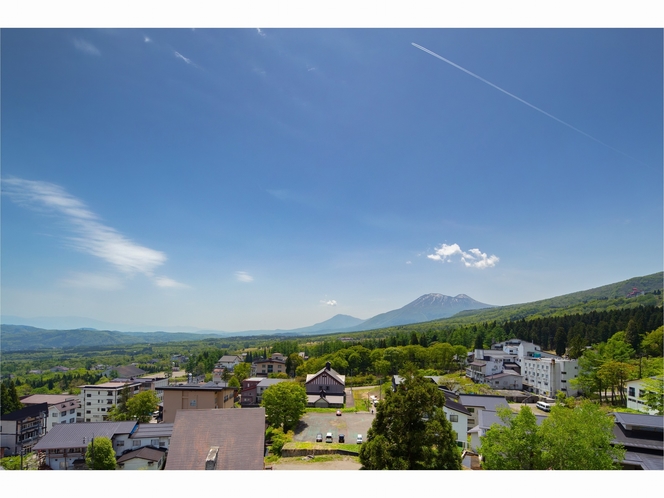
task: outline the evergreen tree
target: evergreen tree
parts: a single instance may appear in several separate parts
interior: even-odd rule
[[[404,380],[395,393],[389,392],[384,400],[378,406],[376,416],[367,434],[367,442],[361,445],[359,456],[364,469],[377,470],[461,470],[461,456],[451,424],[447,419],[443,410],[445,397],[435,384],[431,383],[412,368],[401,373]]]

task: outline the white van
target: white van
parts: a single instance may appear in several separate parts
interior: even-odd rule
[[[331,432],[328,432],[326,435],[325,442],[328,443],[332,443],[333,441],[333,436]]]
[[[548,403],[542,401],[538,401],[535,406],[543,411],[550,412],[551,408],[551,405]]]

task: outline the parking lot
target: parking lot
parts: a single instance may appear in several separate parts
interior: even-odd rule
[[[346,443],[354,444],[358,434],[362,434],[366,442],[366,433],[373,421],[375,415],[366,412],[350,413],[345,413],[341,416],[336,416],[334,412],[328,413],[307,413],[304,415],[295,431],[293,440],[296,442],[315,442],[316,434],[321,433],[324,438],[327,432],[332,432],[334,442],[337,443],[339,433],[344,434]]]

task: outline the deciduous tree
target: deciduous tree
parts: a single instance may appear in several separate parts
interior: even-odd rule
[[[551,414],[542,424],[538,432],[542,440],[542,458],[543,468],[557,470],[598,470],[619,469],[619,463],[624,457],[625,449],[611,444],[614,438],[613,431],[614,419],[602,411],[598,405],[586,399],[572,409],[559,404],[552,407]]]
[[[307,403],[307,397],[305,389],[297,383],[288,381],[284,381],[273,385],[267,388],[263,393],[261,405],[264,407],[269,424],[276,428],[283,427],[284,431],[294,429],[306,409]]]
[[[87,467],[92,470],[112,470],[116,469],[117,462],[116,464],[115,452],[111,440],[106,437],[96,437],[88,444],[85,457]]]
[[[153,412],[155,412],[159,405],[159,400],[155,392],[151,390],[148,391],[140,392],[129,399],[126,403],[129,417],[129,420],[135,420],[140,423],[147,423],[151,420]]]
[[[484,460],[483,467],[489,470],[534,470],[542,468],[541,459],[541,440],[538,434],[537,420],[529,406],[523,406],[518,414],[514,414],[510,408],[503,407],[498,410],[498,414],[505,426],[494,424],[481,440],[480,452]]]

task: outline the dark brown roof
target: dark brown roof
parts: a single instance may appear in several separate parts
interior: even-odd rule
[[[207,456],[213,446],[219,446],[216,470],[262,470],[264,454],[265,414],[264,408],[246,408],[238,409],[230,408],[228,409],[193,410],[179,410],[176,414],[165,470],[204,470]]]
[[[157,462],[162,459],[162,458],[166,450],[153,449],[155,448],[142,447],[140,449],[126,453],[117,459],[117,463],[123,463],[134,458],[139,458],[144,460]]]

